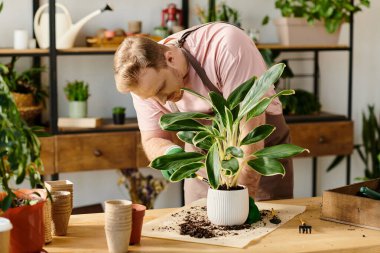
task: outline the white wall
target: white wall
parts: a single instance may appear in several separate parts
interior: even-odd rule
[[[370,9],[365,10],[355,16],[355,21],[353,89],[353,119],[355,123],[355,143],[360,143],[361,112],[366,109],[367,104],[376,103],[378,113],[380,109],[380,93],[379,89],[380,77],[379,67],[380,63],[380,33],[376,26],[380,21],[379,13],[380,9],[380,2],[374,0]],[[82,79],[90,83],[91,97],[89,101],[90,107],[89,114],[93,116],[110,117],[110,109],[117,104],[127,106],[128,116],[133,117],[135,113],[129,96],[118,94],[115,89],[112,74],[112,56],[60,56],[58,63],[59,114],[63,116],[67,115],[67,102],[63,95],[62,89],[67,80]],[[94,35],[99,28],[114,29],[120,27],[126,29],[128,20],[143,20],[143,32],[151,32],[154,26],[159,26],[161,9],[165,8],[169,2],[174,2],[180,5],[180,1],[166,1],[147,0],[143,1],[129,0],[114,0],[109,2],[116,10],[112,13],[104,13],[94,18],[85,25],[76,40],[76,45],[83,45],[85,36]],[[346,52],[321,53],[321,97],[324,110],[340,113],[346,113],[348,57]],[[76,196],[75,205],[79,206],[101,202],[108,198],[125,197],[127,193],[116,185],[117,175],[115,171],[108,171],[61,174],[61,178],[67,178],[75,182],[76,188]],[[279,16],[279,12],[273,8],[274,0],[230,0],[226,3],[240,10],[243,28],[260,28],[262,42],[277,42],[275,27],[270,24],[261,28],[261,19],[267,14],[273,18]],[[11,47],[13,30],[23,28],[32,32],[31,0],[5,0],[4,10],[0,15],[0,47]],[[324,190],[345,184],[345,163],[328,174],[325,169],[333,157],[329,156],[318,159],[318,196]],[[295,159],[295,197],[311,196],[311,159]],[[60,2],[67,6],[75,22],[95,9],[102,8],[105,1],[96,0],[90,1],[61,0]],[[159,202],[159,206],[174,206],[179,205],[178,185],[173,185],[175,195],[163,194]],[[363,167],[355,153],[353,157],[351,182],[355,177],[363,175]],[[192,10],[190,24],[199,24],[194,14],[193,9],[196,4],[202,7],[207,7],[207,1],[191,0],[190,5]],[[312,65],[308,63],[295,65],[293,69],[302,72],[312,71]],[[295,86],[302,86],[311,89],[311,81],[306,79],[295,81]],[[348,26],[343,28],[341,43],[348,43]],[[4,62],[8,59],[0,58],[0,62]],[[29,60],[23,60],[23,64],[28,64]],[[301,54],[292,54],[297,58]]]

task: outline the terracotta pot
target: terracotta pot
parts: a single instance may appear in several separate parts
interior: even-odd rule
[[[281,44],[286,45],[334,45],[338,44],[341,27],[334,33],[328,33],[326,30],[323,22],[317,21],[312,25],[307,23],[306,19],[302,18],[279,18],[274,21]]]
[[[11,230],[10,245],[10,253],[31,252],[40,252],[42,249],[45,241],[44,238],[44,234],[43,209],[45,201],[42,201],[32,206],[24,206],[15,208],[11,208],[1,215],[10,220],[14,228]],[[46,191],[44,196],[44,191],[33,189],[35,190],[24,189],[26,190],[19,190],[15,192],[16,196],[25,198],[34,199],[46,199]],[[35,191],[40,193],[41,197],[34,195],[29,195]],[[0,197],[2,199],[6,196],[3,192]]]
[[[248,189],[243,186],[245,188],[238,190],[218,190],[209,188],[207,196],[207,212],[208,218],[213,224],[226,226],[229,225],[239,225],[243,224],[246,220],[248,216],[249,212],[249,198]]]
[[[139,244],[141,239],[141,234],[143,222],[143,219],[145,214],[146,206],[139,204],[132,204],[132,230],[129,244],[131,245],[135,244]]]

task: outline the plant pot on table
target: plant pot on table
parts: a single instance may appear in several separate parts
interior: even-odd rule
[[[45,242],[44,237],[44,217],[43,210],[46,198],[46,191],[34,189],[32,190],[28,189],[25,189],[14,192],[18,198],[35,199],[40,200],[36,205],[27,205],[18,207],[10,208],[5,212],[1,216],[10,220],[13,226],[10,238],[10,253],[29,252],[40,252],[42,249]],[[2,199],[6,196],[6,192],[0,192],[0,199]],[[41,197],[31,193],[37,192],[41,195]]]
[[[123,125],[125,122],[125,113],[123,114],[113,114],[113,122],[114,124]]]
[[[221,190],[209,188],[207,196],[207,212],[208,218],[213,224],[227,226],[236,225],[240,225],[244,223],[247,219],[249,212],[249,199],[248,188],[244,186],[240,186],[240,189],[232,190]]]
[[[69,104],[69,117],[72,118],[83,118],[87,117],[87,101],[70,101]]]

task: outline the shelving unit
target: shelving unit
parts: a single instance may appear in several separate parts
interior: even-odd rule
[[[57,58],[67,56],[100,55],[113,55],[117,48],[77,47],[63,50],[55,49],[55,36],[50,36],[50,49],[15,50],[11,49],[0,49],[0,57],[11,56],[26,56],[33,57],[38,65],[40,57],[49,57],[49,78],[50,88],[49,92],[50,102],[50,131],[54,136],[47,146],[56,150],[54,154],[48,153],[56,158],[51,163],[51,168],[47,171],[56,173],[54,178],[58,178],[58,173],[67,171],[67,163],[61,163],[65,160],[61,157],[66,151],[60,149],[60,145],[70,146],[69,140],[75,148],[84,145],[83,149],[76,152],[85,156],[88,162],[74,168],[84,170],[114,168],[105,166],[125,166],[140,167],[148,164],[140,143],[137,123],[136,119],[129,119],[125,125],[117,126],[105,123],[101,128],[93,129],[59,129],[57,125],[58,115],[57,92]],[[312,193],[316,196],[317,176],[317,156],[326,155],[348,155],[352,152],[353,137],[351,116],[352,106],[352,76],[353,20],[351,16],[349,45],[331,45],[326,46],[316,45],[294,46],[285,46],[277,44],[259,44],[257,48],[276,50],[283,52],[313,52],[314,71],[313,76],[313,90],[315,94],[319,95],[319,53],[329,51],[349,53],[348,68],[348,82],[347,86],[348,98],[347,115],[337,115],[329,113],[322,113],[316,116],[290,116],[285,117],[290,127],[294,143],[306,147],[312,148],[313,164],[312,168],[313,172]],[[109,144],[108,138],[114,138],[117,134],[121,135],[122,146],[117,146],[119,150],[131,146],[139,147],[131,155],[118,163],[111,164],[107,162],[107,152],[102,152],[99,147],[101,142]],[[188,26],[189,0],[182,0],[185,26]],[[351,166],[349,155],[347,157],[346,184],[350,183]],[[55,35],[55,15],[49,15],[50,21],[50,34]],[[55,0],[49,0],[49,13],[55,13]],[[83,141],[89,136],[98,140],[89,144]],[[33,0],[33,8],[34,14],[38,8],[39,0]],[[88,150],[91,154],[86,156],[83,150]],[[337,132],[335,127],[340,127]],[[83,142],[78,145],[78,140]]]

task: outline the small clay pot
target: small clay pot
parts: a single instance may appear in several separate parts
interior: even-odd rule
[[[132,230],[129,244],[131,245],[138,244],[140,243],[141,237],[142,228],[144,215],[145,215],[146,206],[139,204],[132,204]]]
[[[113,122],[114,124],[123,125],[125,121],[125,114],[113,114]]]

